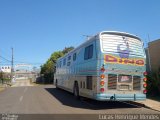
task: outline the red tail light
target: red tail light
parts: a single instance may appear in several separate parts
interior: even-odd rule
[[[147,90],[143,90],[143,93],[146,94],[147,92]]]
[[[143,84],[143,87],[146,88],[147,86],[147,84]]]
[[[103,92],[104,92],[104,88],[101,88],[100,91]]]
[[[105,68],[103,66],[101,69],[101,72],[104,72],[105,70]]]
[[[147,80],[146,76],[144,79],[143,77],[143,81],[146,82]]]
[[[101,79],[104,79],[105,77],[104,73],[103,75],[102,73],[100,76]]]
[[[147,72],[144,72],[143,75],[146,76],[147,76]]]
[[[101,86],[104,86],[104,83],[106,82],[102,81],[100,83]]]

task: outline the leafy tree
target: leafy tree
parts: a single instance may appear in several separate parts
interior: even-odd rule
[[[63,54],[65,54],[69,52],[75,48],[72,46],[70,47],[65,47],[62,51]]]
[[[49,60],[53,62],[55,64],[58,58],[62,57],[64,55],[62,51],[56,51],[58,52],[54,52],[53,55],[52,53],[50,59]]]
[[[46,61],[46,63],[41,66],[41,74],[43,74],[45,79],[45,83],[49,83],[53,82],[54,75],[55,71],[55,67],[57,59],[63,56],[67,53],[73,49],[75,48],[73,47],[67,47],[65,48],[61,51],[57,51],[51,54],[50,58]]]
[[[2,83],[3,85],[3,72],[1,70],[0,75],[0,80]]]
[[[149,95],[151,96],[155,96],[160,95],[160,68],[158,71],[154,71],[153,73],[153,71],[147,75],[148,80],[147,81],[147,90]]]

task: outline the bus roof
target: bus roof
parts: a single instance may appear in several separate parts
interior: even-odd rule
[[[99,33],[94,35],[88,39],[83,43],[79,45],[79,46],[67,53],[63,56],[57,59],[58,60],[60,60],[65,57],[69,54],[73,52],[88,42],[89,42],[95,39],[96,38],[100,38],[101,35],[106,34],[116,35],[120,35],[130,37],[137,39],[141,41],[141,39],[136,35],[131,34],[126,32],[114,31],[101,31],[103,32],[99,32]]]
[[[114,31],[103,31],[98,34],[100,35],[107,34],[116,35],[120,35],[124,36],[122,35],[129,37],[131,37],[137,39],[141,41],[141,39],[136,35],[131,34],[126,32]]]

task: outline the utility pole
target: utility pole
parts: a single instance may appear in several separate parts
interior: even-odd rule
[[[13,59],[14,61],[13,52],[13,47],[11,48],[12,52],[12,56],[11,65],[11,79],[13,79]]]
[[[148,51],[147,49],[148,54],[148,58],[149,66],[149,70],[151,73],[151,68],[152,70],[151,65],[150,54],[149,47],[150,37],[148,33],[148,41],[149,41],[147,45]]]

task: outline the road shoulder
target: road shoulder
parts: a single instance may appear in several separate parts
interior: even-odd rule
[[[0,85],[0,92],[4,90],[5,90],[5,85]]]
[[[151,109],[158,111],[160,111],[160,101],[158,101],[147,98],[145,101],[139,101],[138,103],[144,104],[145,106]]]

